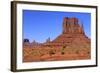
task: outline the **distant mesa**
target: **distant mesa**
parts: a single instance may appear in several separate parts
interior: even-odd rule
[[[24,43],[25,42],[29,43],[29,39],[24,39]]]

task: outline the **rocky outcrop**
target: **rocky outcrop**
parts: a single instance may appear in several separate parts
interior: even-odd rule
[[[69,34],[67,33],[72,34],[84,34],[83,26],[79,26],[81,25],[83,25],[78,23],[78,19],[73,17],[74,18],[70,18],[66,17],[63,19],[63,34]]]
[[[46,45],[55,46],[62,46],[67,45],[65,46],[72,47],[72,45],[74,49],[76,44],[77,45],[76,48],[80,48],[78,47],[85,48],[86,46],[90,46],[90,39],[86,36],[84,31],[83,26],[81,23],[80,25],[77,18],[71,18],[65,17],[63,20],[63,27],[62,25],[63,29],[62,34],[57,37],[52,41],[48,43],[44,44]]]

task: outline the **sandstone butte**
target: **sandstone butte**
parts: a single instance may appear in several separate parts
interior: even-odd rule
[[[38,43],[34,41],[35,42],[30,43],[28,39],[24,39],[23,44],[23,62],[32,62],[47,61],[58,61],[67,60],[65,61],[70,60],[80,60],[91,59],[91,42],[90,38],[88,38],[85,34],[83,26],[83,24],[79,24],[79,20],[78,19],[74,17],[72,18],[64,17],[63,20],[62,27],[63,29],[61,34],[53,40],[51,42],[49,37],[45,43]]]

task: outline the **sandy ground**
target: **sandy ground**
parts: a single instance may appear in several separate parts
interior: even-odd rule
[[[23,62],[31,62],[46,61],[52,61],[67,60],[77,60],[86,59],[90,59],[91,58],[90,53],[90,49],[74,49],[62,48],[64,49],[60,48],[55,48],[51,47],[53,48],[49,47],[40,47],[36,48],[24,48],[23,51]]]

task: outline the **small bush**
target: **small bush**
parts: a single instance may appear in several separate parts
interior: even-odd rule
[[[63,55],[66,53],[62,52],[60,53]]]
[[[67,47],[65,46],[63,46],[63,49]]]
[[[49,52],[50,55],[54,55],[56,53],[52,50],[50,51]]]
[[[79,54],[79,51],[76,51],[76,54]]]
[[[90,54],[89,50],[87,53],[88,54]]]

